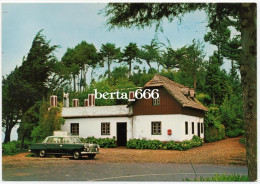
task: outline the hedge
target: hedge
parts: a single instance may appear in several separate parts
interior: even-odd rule
[[[221,140],[225,138],[225,128],[223,124],[219,124],[221,125],[218,127],[208,127],[206,128],[205,126],[205,134],[204,138],[205,142],[211,142]]]
[[[175,143],[177,142],[171,141],[164,143],[163,141],[155,140],[137,139],[130,139],[127,143],[127,148],[138,149],[158,149],[177,150],[181,150],[179,151],[186,150],[191,149],[191,148],[203,145],[203,139],[202,139],[197,136],[193,136],[192,140],[184,140],[186,141]]]
[[[20,142],[18,141],[12,141],[5,144],[2,144],[3,154],[4,155],[13,155],[17,153],[20,149]]]
[[[89,143],[93,143],[100,144],[98,145],[102,148],[111,148],[116,147],[116,145],[115,138],[96,138],[92,136],[93,137],[81,138],[80,138],[82,142]]]
[[[12,141],[4,144],[4,143],[2,144],[3,154],[4,155],[13,155],[22,151],[26,151],[29,147],[30,144],[34,143],[34,142],[26,140],[25,140],[21,151],[21,140],[17,140],[19,141]]]
[[[230,138],[239,136],[244,134],[246,132],[244,130],[237,128],[236,129],[230,130],[229,129],[226,133],[226,136],[230,137]]]

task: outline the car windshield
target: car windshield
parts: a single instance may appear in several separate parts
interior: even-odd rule
[[[49,137],[45,138],[43,142],[41,143],[46,143]]]

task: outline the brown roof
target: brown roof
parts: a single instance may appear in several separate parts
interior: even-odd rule
[[[169,79],[158,74],[154,74],[156,75],[149,81],[144,85],[144,88],[155,87],[164,87],[169,93],[172,96],[183,106],[181,107],[187,107],[201,110],[206,111],[208,111],[206,107],[199,102],[195,97],[190,97],[189,92],[189,90],[194,90],[185,86],[175,82]]]

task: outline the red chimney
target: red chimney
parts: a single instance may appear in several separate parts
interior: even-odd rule
[[[88,99],[84,99],[84,105],[85,107],[89,106],[89,102]]]
[[[79,107],[79,99],[73,99],[72,102],[72,107]]]
[[[57,96],[56,95],[52,95],[51,97],[50,95],[50,107],[56,107],[57,105]]]
[[[129,101],[134,101],[134,93],[136,92],[132,91],[129,91]]]

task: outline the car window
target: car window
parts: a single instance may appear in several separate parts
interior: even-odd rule
[[[60,136],[57,140],[57,143],[65,143],[65,138],[61,137]]]
[[[80,139],[76,137],[66,137],[65,139],[65,143],[81,143]]]
[[[47,141],[47,143],[57,143],[58,138],[56,137],[50,137]]]

